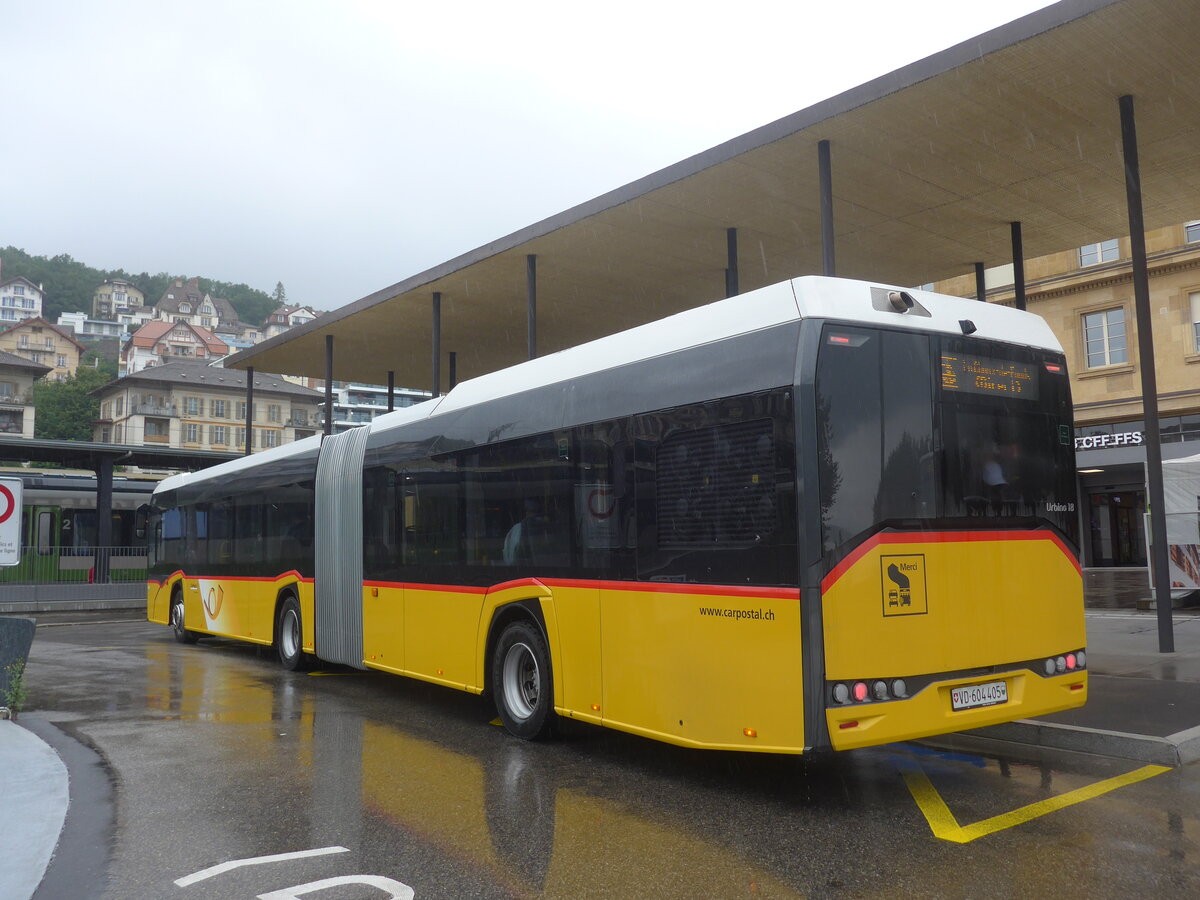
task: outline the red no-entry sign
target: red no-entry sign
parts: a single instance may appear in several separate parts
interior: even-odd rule
[[[20,511],[22,503],[22,484],[20,480],[5,479],[0,481],[0,566],[8,566],[17,565],[20,560],[20,526],[21,520]]]

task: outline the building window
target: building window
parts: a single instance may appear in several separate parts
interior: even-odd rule
[[[212,412],[212,416],[216,418],[228,418],[227,401],[220,399],[215,399],[211,401]]]
[[[274,423],[278,423],[282,421],[281,406],[277,404],[268,404],[268,420]]]
[[[15,383],[3,381],[0,381],[0,398],[10,399],[15,396]]]
[[[223,446],[227,444],[227,440],[228,430],[226,426],[212,426],[211,431],[211,444]]]
[[[1081,268],[1119,259],[1119,239],[1113,239],[1079,248],[1079,261]]]
[[[279,435],[277,431],[271,430],[261,430],[261,443],[263,448],[271,448],[279,446]]]
[[[185,442],[190,443],[200,443],[202,432],[201,426],[194,423],[187,423],[185,426]]]
[[[13,285],[13,295],[23,295],[25,291],[24,287],[20,285]]]
[[[123,397],[118,397],[114,402],[114,406],[115,416],[120,417],[123,413]]]
[[[1185,241],[1188,243],[1200,242],[1200,221],[1190,222],[1185,224]]]
[[[1127,362],[1126,326],[1124,309],[1120,307],[1083,315],[1084,337],[1087,364],[1089,368],[1118,364]]]
[[[246,431],[244,427],[239,427],[234,429],[235,437],[235,443],[237,447],[244,448],[245,444],[245,433]]]
[[[1200,353],[1200,292],[1194,292],[1189,295],[1191,311],[1191,316],[1193,340],[1193,352]]]
[[[68,362],[67,357],[64,355],[57,355],[57,367],[68,367]]]
[[[199,415],[201,410],[201,399],[194,397],[185,397],[184,403],[186,415]]]

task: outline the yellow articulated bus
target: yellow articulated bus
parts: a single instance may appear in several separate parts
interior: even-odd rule
[[[805,276],[458,384],[450,393],[338,435],[305,440],[161,483],[151,505],[149,616],[188,643],[207,633],[274,646],[288,669],[318,660],[395,673],[491,697],[507,730],[523,739],[545,738],[564,716],[688,747],[788,753],[856,748],[994,724],[1082,705],[1087,692],[1082,584],[1077,552],[1072,415],[1065,361],[1057,339],[1039,317],[999,306],[861,282]]]

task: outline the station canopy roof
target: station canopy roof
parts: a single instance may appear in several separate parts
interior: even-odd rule
[[[830,142],[837,275],[911,287],[1011,261],[1011,222],[1021,221],[1025,257],[1030,258],[1128,234],[1119,97],[1134,97],[1147,229],[1200,218],[1200,5],[1182,0],[1065,0],[691,157],[374,293],[230,358],[232,367],[324,377],[326,335],[334,335],[334,378],[382,384],[394,370],[398,386],[431,386],[432,294],[441,293],[442,389],[448,352],[455,351],[460,381],[526,359],[526,255],[536,254],[537,352],[546,354],[724,297],[727,232],[737,228],[740,291],[822,270],[817,142]]]

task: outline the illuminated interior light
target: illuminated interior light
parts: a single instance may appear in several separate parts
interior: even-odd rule
[[[756,729],[750,728],[744,728],[743,733],[746,737],[753,738],[757,738],[757,733]]]
[[[594,711],[599,711],[600,709],[600,705],[596,703],[592,703],[590,708]]]
[[[848,345],[851,343],[850,338],[842,335],[831,335],[829,338],[829,342],[833,344]]]
[[[1060,374],[1063,370],[1061,366],[1054,364],[1050,364],[1048,362],[1045,366],[1046,370],[1051,373]]]

